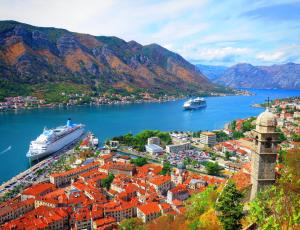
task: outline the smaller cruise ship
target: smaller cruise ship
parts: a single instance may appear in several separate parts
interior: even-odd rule
[[[202,98],[198,97],[194,99],[190,99],[184,103],[183,108],[186,110],[192,110],[206,107],[206,102],[204,98]]]

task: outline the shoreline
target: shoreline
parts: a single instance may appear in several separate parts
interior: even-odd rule
[[[184,96],[174,97],[171,96],[167,98],[163,98],[155,99],[153,98],[149,100],[144,99],[132,101],[127,101],[113,100],[105,103],[101,103],[93,102],[82,104],[61,104],[63,103],[55,104],[44,104],[36,106],[21,107],[11,108],[1,108],[0,106],[0,113],[13,112],[11,111],[26,110],[43,109],[64,108],[77,107],[88,106],[92,106],[113,105],[124,105],[154,103],[160,103],[174,101],[189,98],[188,96]],[[238,90],[234,92],[236,93],[230,94],[224,94],[218,93],[214,94],[214,93],[206,95],[200,96],[203,97],[216,97],[237,96],[253,96],[256,94],[249,91],[243,91]]]

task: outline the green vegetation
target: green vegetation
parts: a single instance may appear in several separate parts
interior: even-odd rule
[[[300,135],[296,134],[295,133],[292,137],[292,140],[296,142],[300,142]]]
[[[15,83],[2,79],[0,79],[0,101],[4,101],[5,96],[6,97],[15,96],[27,96],[31,94],[32,92],[32,88],[30,85],[26,84],[19,83]]]
[[[187,218],[192,220],[198,217],[210,208],[214,206],[214,203],[217,197],[217,193],[214,187],[212,186],[208,186],[203,192],[192,195],[192,196],[187,202],[186,208],[187,208],[186,214]]]
[[[252,221],[258,224],[259,228],[264,230],[271,229],[299,229],[300,227],[300,179],[300,173],[299,169],[300,161],[300,150],[296,150],[287,152],[283,158],[284,168],[280,172],[280,178],[276,180],[276,184],[271,186],[264,191],[258,194],[255,200],[250,203],[250,216]]]
[[[45,102],[52,103],[67,103],[69,99],[79,99],[79,96],[76,96],[76,94],[81,96],[81,100],[80,103],[85,103],[89,101],[90,99],[89,95],[91,90],[87,87],[83,85],[67,83],[47,83],[49,84],[36,86],[39,90],[39,91],[35,92],[47,101]]]
[[[228,160],[229,160],[230,157],[233,156],[233,153],[232,153],[228,151],[226,151],[225,154],[225,159]]]
[[[187,200],[186,205],[186,211],[185,215],[188,222],[189,228],[187,228],[191,230],[204,229],[211,229],[212,225],[215,229],[220,229],[221,227],[219,222],[215,214],[215,209],[214,211],[215,203],[216,201],[218,196],[218,192],[216,188],[213,186],[209,186],[203,192],[192,195],[192,197]]]
[[[113,174],[109,174],[107,178],[103,179],[101,182],[101,187],[106,188],[108,190],[110,189],[111,183],[112,183],[114,179],[114,175]]]
[[[14,197],[21,191],[23,187],[20,185],[15,186],[11,191],[5,193],[0,199],[0,203],[4,202],[12,198],[13,197]]]
[[[131,146],[139,151],[145,151],[145,146],[147,143],[147,139],[151,137],[155,137],[155,136],[160,138],[163,145],[171,144],[171,138],[168,132],[163,132],[156,130],[145,130],[135,135],[135,136],[129,133],[122,136],[114,137],[113,140],[115,141],[119,141],[121,145],[122,144],[127,146]]]
[[[241,220],[243,217],[243,206],[242,201],[243,195],[237,190],[234,182],[230,180],[229,180],[227,184],[221,193],[216,203],[216,210],[219,212],[218,217],[221,223],[222,223],[223,229],[228,230],[234,230],[241,229],[242,225],[241,224]]]
[[[215,131],[217,142],[221,142],[226,141],[231,139],[230,136],[223,131]]]
[[[171,164],[168,162],[164,162],[162,170],[160,173],[161,175],[165,175],[170,173],[172,168]]]
[[[207,162],[205,166],[205,168],[208,174],[213,175],[220,175],[220,173],[222,169],[217,162],[213,163],[214,162]]]
[[[199,131],[193,132],[192,137],[197,138],[201,137],[200,136],[202,131],[201,130]]]
[[[278,126],[276,129],[276,132],[279,132],[279,139],[278,137],[279,142],[282,142],[287,140],[286,136],[284,134],[280,128]]]
[[[140,167],[148,163],[146,158],[142,157],[139,157],[135,159],[131,159],[131,161],[130,162],[135,165]]]
[[[236,120],[233,120],[230,124],[230,128],[231,130],[235,130],[236,128]]]
[[[123,230],[143,230],[147,229],[143,226],[143,223],[141,219],[137,218],[131,218],[127,219],[123,219],[120,223],[118,227],[118,229]]]
[[[242,123],[242,132],[245,132],[250,131],[255,128],[255,124],[253,124],[253,120],[254,121],[257,119],[254,117],[252,117],[246,120]]]
[[[243,133],[238,131],[234,131],[232,135],[233,139],[239,139],[244,137],[244,134]]]

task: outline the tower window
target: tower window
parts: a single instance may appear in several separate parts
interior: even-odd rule
[[[266,140],[265,144],[265,148],[271,148],[272,144],[272,138],[270,137],[269,136]]]
[[[255,139],[255,145],[258,145],[258,136],[256,136]]]

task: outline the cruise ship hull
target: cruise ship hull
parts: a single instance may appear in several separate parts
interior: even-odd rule
[[[36,161],[35,160],[41,159],[54,153],[60,150],[69,145],[80,137],[84,133],[84,129],[85,128],[81,127],[69,134],[59,139],[54,142],[47,145],[46,146],[45,148],[33,149],[35,148],[30,148],[29,152],[25,155],[32,161]]]
[[[204,105],[191,105],[182,107],[185,109],[183,110],[193,110],[203,108],[207,107],[206,106],[206,104],[202,104]]]

